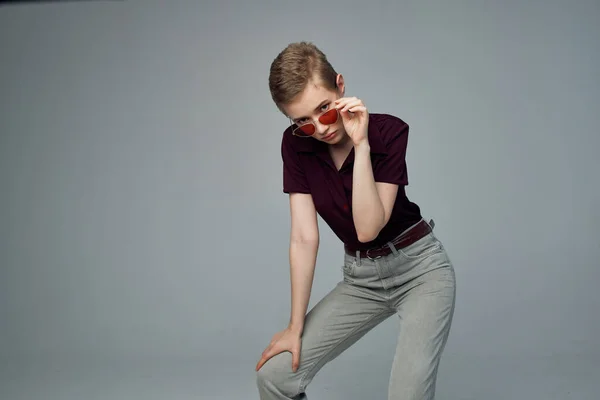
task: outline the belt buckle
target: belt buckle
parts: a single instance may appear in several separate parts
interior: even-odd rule
[[[367,258],[373,261],[382,257],[381,255],[377,256],[374,258],[369,255],[369,252],[374,249],[368,249],[365,254]]]

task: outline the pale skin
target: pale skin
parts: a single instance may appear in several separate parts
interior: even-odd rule
[[[368,138],[368,110],[361,100],[355,97],[344,97],[345,85],[342,75],[337,75],[337,91],[329,90],[319,84],[318,78],[309,82],[305,90],[284,108],[288,116],[295,122],[310,120],[315,124],[316,131],[312,138],[328,143],[330,153],[335,165],[339,169],[352,149],[354,149],[352,213],[359,240],[364,243],[375,239],[389,220],[398,189],[397,185],[374,181]],[[319,234],[316,209],[310,194],[292,193],[289,197],[290,204],[291,224],[289,256],[290,262],[291,294],[291,317],[288,326],[283,330],[275,334],[256,365],[257,371],[272,357],[285,351],[292,353],[292,371],[297,371],[300,361],[301,339],[305,317],[311,292],[319,243]],[[341,116],[335,124],[325,125],[318,121],[318,116],[332,107],[337,108]]]

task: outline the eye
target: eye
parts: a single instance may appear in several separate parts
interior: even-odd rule
[[[305,120],[307,119],[303,118],[296,121],[297,126],[298,125],[301,125],[307,121]]]
[[[321,108],[321,111],[326,111],[329,106],[329,102],[328,104],[324,104]]]

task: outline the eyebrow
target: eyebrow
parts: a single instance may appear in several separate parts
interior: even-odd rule
[[[315,111],[320,109],[323,105],[331,101],[329,99],[325,99],[314,109]],[[302,117],[294,118],[293,121],[295,121],[299,120],[303,118],[308,118],[305,116],[300,116]]]

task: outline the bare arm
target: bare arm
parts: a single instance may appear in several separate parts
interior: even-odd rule
[[[375,182],[372,169],[369,144],[366,142],[355,147],[355,159],[353,173],[353,196],[352,201],[353,217],[357,232],[359,241],[364,242],[368,242],[376,238],[379,233],[389,220],[397,194],[398,186],[392,184]]]
[[[259,360],[256,367],[257,372],[272,356],[288,350],[292,355],[292,371],[297,371],[300,361],[301,337],[304,326],[304,321],[310,296],[314,274],[317,252],[319,244],[319,236],[316,211],[311,195],[300,193],[290,193],[291,228],[290,245],[289,249],[291,280],[291,315],[288,327],[282,331],[275,334]]]
[[[316,212],[311,194],[291,193],[290,198],[291,228],[289,253],[291,286],[291,313],[289,329],[295,332],[301,333],[304,326],[304,321],[309,301],[313,280],[319,244],[319,235]]]

